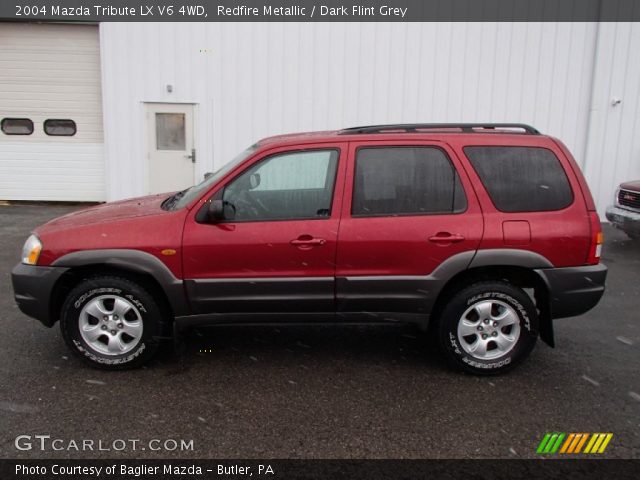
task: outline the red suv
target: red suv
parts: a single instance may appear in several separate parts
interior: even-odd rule
[[[553,347],[552,319],[580,315],[595,306],[603,294],[607,268],[599,263],[602,236],[599,218],[585,180],[568,149],[559,141],[521,124],[418,124],[359,127],[336,131],[277,136],[259,141],[198,185],[184,191],[104,204],[59,217],[37,228],[25,243],[22,262],[14,268],[12,277],[16,300],[21,310],[50,327],[59,319],[63,336],[74,353],[93,365],[111,369],[139,365],[153,357],[161,340],[188,326],[207,324],[335,322],[340,323],[410,322],[435,335],[446,359],[456,368],[475,373],[498,373],[514,367],[530,353],[538,336]]]

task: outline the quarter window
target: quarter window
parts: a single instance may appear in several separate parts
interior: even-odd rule
[[[72,136],[76,134],[77,129],[76,124],[73,120],[69,119],[47,119],[44,123],[44,131],[47,135],[52,136]]]
[[[330,217],[331,206],[339,153],[336,149],[292,152],[275,155],[263,160],[243,173],[229,184],[224,190],[223,197],[226,218],[232,221],[260,221],[294,219],[318,219]]]
[[[4,118],[0,123],[0,127],[4,134],[9,135],[31,135],[34,130],[34,125],[31,119],[25,118]]]
[[[566,175],[558,159],[553,152],[545,148],[533,147],[474,146],[463,149],[488,192],[496,208],[504,212],[550,211],[563,209],[573,203],[573,194]]]
[[[447,156],[441,149],[433,147],[378,147],[374,148],[362,148],[357,151],[352,209],[352,216],[381,216],[435,214],[457,213],[466,210],[466,198],[457,173]]]

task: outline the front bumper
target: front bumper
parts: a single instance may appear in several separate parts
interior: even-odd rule
[[[549,290],[551,314],[552,319],[577,316],[587,312],[597,305],[604,292],[607,273],[607,267],[601,263],[597,265],[576,267],[542,269],[536,270],[546,283]]]
[[[52,327],[56,320],[51,314],[51,293],[57,281],[68,269],[60,267],[50,267],[27,265],[20,263],[13,268],[12,275],[12,281],[14,292],[14,298],[20,310],[27,315],[36,319],[48,327]]]
[[[612,205],[607,208],[606,213],[606,219],[616,227],[633,236],[640,236],[640,212],[636,212],[615,206]]]

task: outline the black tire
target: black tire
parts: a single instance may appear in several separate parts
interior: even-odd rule
[[[105,275],[86,278],[68,294],[62,307],[60,323],[62,335],[69,348],[83,361],[93,367],[110,370],[117,370],[138,367],[151,359],[157,351],[169,324],[169,319],[153,296],[144,287],[129,279],[118,276]],[[119,298],[135,308],[129,307],[135,317],[129,325],[142,325],[140,335],[136,338],[117,331],[125,322],[113,325],[118,320],[109,317],[110,324],[105,320],[83,313],[83,308],[100,303],[107,311],[111,298]],[[88,343],[80,332],[82,318],[89,329],[88,323],[95,324],[98,328],[113,327],[112,331],[106,329],[102,332],[96,332],[101,335],[94,343],[95,347]],[[116,332],[113,336],[119,335],[123,337],[121,344],[131,349],[121,354],[98,351],[99,343],[104,343],[107,350],[112,332]],[[126,339],[134,343],[126,343]]]
[[[483,281],[469,286],[452,295],[439,315],[436,332],[439,346],[449,365],[458,370],[479,375],[491,375],[503,373],[513,368],[524,360],[534,348],[538,334],[538,319],[537,310],[531,298],[521,289],[503,281]],[[469,350],[477,344],[485,344],[485,353],[472,354]],[[488,307],[491,313],[486,317],[478,313]],[[505,315],[505,320],[498,320],[501,315]],[[471,330],[470,335],[463,335]],[[513,325],[505,325],[511,321]],[[507,315],[512,320],[506,320]],[[502,343],[502,349],[497,345]],[[460,324],[462,330],[457,329]],[[516,324],[519,331],[516,333]]]
[[[625,234],[632,240],[636,241],[640,240],[640,235],[639,233],[633,232],[625,231]]]

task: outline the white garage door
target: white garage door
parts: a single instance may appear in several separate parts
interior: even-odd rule
[[[105,198],[100,70],[99,35],[97,26],[88,25],[22,24],[0,23],[0,199],[12,200],[99,201]]]

